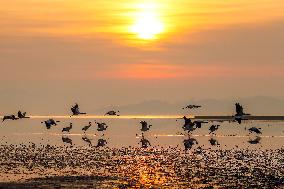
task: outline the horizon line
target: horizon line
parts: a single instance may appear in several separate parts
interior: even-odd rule
[[[185,116],[192,119],[198,119],[219,120],[225,120],[223,121],[230,120],[234,120],[234,116],[233,115],[181,115],[122,115],[118,116],[90,115],[81,115],[77,116],[63,115],[30,115],[29,118],[32,119],[47,119],[51,118],[58,119],[181,119]],[[254,116],[250,115],[245,117],[249,120],[269,120],[280,121],[284,121],[284,116],[280,115],[268,115],[270,116],[264,115],[258,115]],[[1,114],[0,116],[1,120],[3,117]]]

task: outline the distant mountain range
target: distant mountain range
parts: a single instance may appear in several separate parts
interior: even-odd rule
[[[239,102],[243,105],[245,112],[249,113],[253,115],[284,115],[284,98],[269,97],[257,96],[258,97],[253,97],[234,99],[226,99],[222,100],[210,99],[190,100],[185,102],[181,102],[171,103],[163,101],[155,100],[145,101],[140,103],[134,104],[124,105],[112,107],[107,107],[96,110],[96,112],[105,112],[111,109],[115,109],[120,110],[121,114],[129,115],[183,115],[187,114],[200,115],[232,115],[235,110],[234,103]],[[193,110],[187,109],[181,109],[190,104],[202,105],[202,108]]]

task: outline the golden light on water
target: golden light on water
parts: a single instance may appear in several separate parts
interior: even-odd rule
[[[158,4],[152,3],[147,3],[143,4],[139,4],[137,7],[137,11],[134,15],[134,23],[130,28],[130,32],[136,35],[138,39],[148,40],[152,40],[158,38],[159,34],[163,33],[165,31],[165,27],[159,14]]]

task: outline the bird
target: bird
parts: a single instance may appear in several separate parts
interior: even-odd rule
[[[117,111],[111,110],[110,112],[109,110],[106,114],[105,112],[105,117],[107,115],[112,116],[116,116],[114,115],[118,116],[120,115],[118,115],[119,111],[115,112]]]
[[[194,129],[194,125],[195,125],[189,117],[188,119],[185,115],[183,118],[184,120],[184,124],[182,128],[183,128],[185,132],[186,131],[190,132],[196,129],[195,127]]]
[[[201,121],[194,121],[193,123],[191,119],[186,117],[186,116],[183,117],[184,121],[184,124],[182,128],[184,129],[184,131],[192,132],[193,131],[198,128],[201,128],[202,124],[203,123],[207,123],[209,122]]]
[[[73,143],[72,144],[72,139],[69,138],[65,136],[62,136],[62,140],[64,144],[65,143],[72,145]]]
[[[185,107],[181,109],[194,109],[201,108],[203,106],[197,105],[188,105]]]
[[[2,122],[4,122],[6,120],[17,120],[18,118],[17,119],[15,115],[6,115],[8,116],[3,116]]]
[[[90,147],[92,144],[92,143],[90,139],[85,136],[84,137],[83,135],[82,140],[88,143]]]
[[[210,131],[211,132],[208,134],[214,133],[217,129],[218,131],[218,129],[220,125],[211,125],[209,129]]]
[[[31,118],[29,117],[26,116],[26,112],[23,112],[23,113],[20,111],[18,111],[18,118],[20,119],[27,118]]]
[[[55,126],[58,124],[56,123],[61,121],[55,121],[54,119],[49,119],[43,122],[40,123],[44,123],[47,129],[50,129],[52,127],[50,126]]]
[[[76,103],[75,105],[71,107],[71,111],[73,116],[84,114],[87,114],[85,113],[80,112],[79,107],[80,106]]]
[[[62,132],[70,132],[70,131],[72,128],[72,124],[71,122],[69,127],[66,127],[62,129]]]
[[[218,141],[215,139],[211,138],[209,141],[212,146],[219,145]]]
[[[89,124],[89,125],[83,127],[82,130],[82,131],[86,132],[92,125],[90,121]]]
[[[140,130],[144,132],[149,130],[152,125],[147,125],[149,124],[145,121],[140,121],[142,128]]]
[[[193,126],[194,124],[191,119],[186,117],[186,116],[183,117],[184,121],[184,126],[188,125]]]
[[[105,131],[108,127],[106,124],[106,123],[101,122],[100,124],[100,122],[96,122],[98,127],[97,130],[100,131]]]
[[[251,114],[244,113],[243,108],[239,103],[236,103],[235,106],[236,113],[234,117],[235,121],[237,121],[240,125],[242,122],[242,120],[248,120],[244,117]]]
[[[196,126],[196,128],[201,128],[203,122],[204,123],[209,123],[205,121],[194,121],[194,123]]]
[[[257,134],[262,134],[261,130],[260,132],[261,128],[251,127],[252,128],[248,129],[250,133],[253,132],[255,132]]]

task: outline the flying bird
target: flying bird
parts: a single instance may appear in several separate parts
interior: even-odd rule
[[[205,123],[209,123],[205,121],[194,121],[194,123],[196,127],[197,128],[201,128],[202,124]]]
[[[18,118],[20,119],[27,118],[31,118],[29,117],[26,116],[26,112],[23,112],[23,113],[20,111],[18,111]]]
[[[105,117],[107,115],[112,116],[116,116],[114,115],[118,116],[120,115],[118,115],[119,111],[115,112],[117,111],[111,110],[110,112],[109,110],[106,114],[105,112]]]
[[[6,120],[17,120],[18,118],[17,119],[15,115],[9,115],[7,116],[3,116],[2,122],[4,122]]]
[[[184,127],[188,125],[190,126],[194,126],[194,124],[191,119],[186,117],[186,116],[183,117],[184,121]]]
[[[188,105],[185,107],[181,109],[194,109],[201,108],[203,106],[197,105]]]
[[[106,125],[107,124],[103,122],[99,123],[101,122],[96,122],[98,127],[97,130],[100,131],[104,131],[109,127]]]
[[[221,126],[219,125],[211,125],[209,129],[210,131],[209,135],[210,134],[213,133],[217,130],[219,130],[217,129]]]
[[[244,117],[249,115],[251,114],[248,114],[244,113],[243,107],[238,103],[236,103],[235,106],[236,113],[234,117],[236,122],[237,121],[240,125],[242,121],[243,120],[248,120]]]
[[[261,130],[260,132],[261,128],[252,127],[248,129],[250,133],[253,132],[255,132],[257,134],[262,134]]]
[[[182,128],[184,129],[184,131],[192,132],[193,131],[198,128],[202,128],[201,127],[203,123],[207,123],[209,122],[201,121],[194,121],[193,123],[191,119],[186,117],[186,116],[183,117],[184,121],[184,124]]]
[[[140,130],[144,132],[149,130],[152,125],[147,125],[149,124],[145,121],[140,121],[142,128]]]
[[[55,126],[58,124],[56,123],[61,121],[55,121],[54,119],[49,119],[43,122],[40,123],[44,123],[47,129],[50,129],[52,127],[50,126]]]
[[[71,107],[71,111],[73,116],[84,114],[87,114],[85,113],[80,112],[79,107],[80,106],[76,103],[75,105]]]

